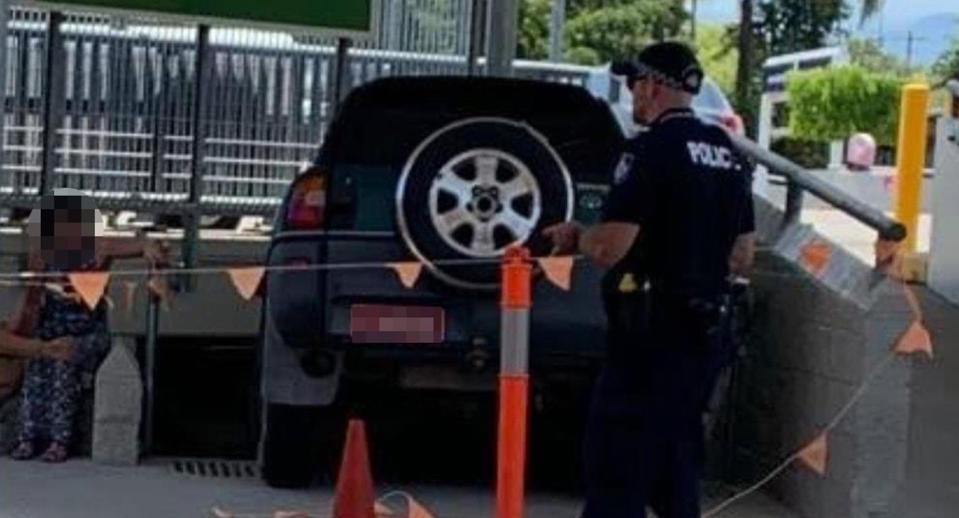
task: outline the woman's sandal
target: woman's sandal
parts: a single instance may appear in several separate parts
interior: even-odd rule
[[[28,460],[33,458],[36,454],[33,444],[29,442],[24,441],[19,443],[10,453],[10,457],[15,460]]]
[[[44,462],[53,463],[60,463],[67,460],[68,455],[66,447],[56,442],[53,441],[41,457]]]

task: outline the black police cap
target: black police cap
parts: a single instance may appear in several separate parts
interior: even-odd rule
[[[612,62],[611,69],[612,74],[633,78],[652,77],[674,88],[693,94],[697,94],[701,87],[704,75],[702,68],[693,51],[685,44],[678,42],[663,42],[650,45],[643,49],[635,59]]]

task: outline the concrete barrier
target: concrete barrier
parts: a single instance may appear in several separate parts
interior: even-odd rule
[[[888,356],[891,346],[914,319],[900,285],[875,274],[870,266],[838,247],[834,247],[827,267],[815,277],[800,265],[801,247],[812,238],[822,239],[808,226],[797,224],[780,227],[781,212],[765,200],[757,198],[757,223],[761,247],[753,277],[755,304],[754,327],[740,371],[734,433],[734,472],[745,482],[753,482],[816,436],[848,402],[874,366]],[[808,469],[793,466],[774,480],[770,487],[776,495],[807,518],[833,517],[874,518],[889,516],[887,509],[906,466],[910,394],[910,362],[896,359],[875,381],[854,409],[829,436],[828,472],[822,478]]]
[[[139,368],[134,353],[135,344],[131,338],[115,338],[110,352],[97,372],[95,388],[92,457],[95,462],[105,464],[130,466],[137,463],[139,455],[139,430],[141,421],[143,388]]]

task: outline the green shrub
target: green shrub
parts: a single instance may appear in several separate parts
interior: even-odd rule
[[[869,132],[880,145],[894,145],[896,137],[902,79],[890,75],[871,73],[857,66],[845,66],[833,68],[819,69],[791,73],[787,79],[787,91],[789,98],[789,129],[796,139],[823,142],[845,139],[855,132]]]

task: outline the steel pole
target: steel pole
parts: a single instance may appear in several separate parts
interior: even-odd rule
[[[46,50],[46,66],[44,75],[43,122],[43,135],[40,184],[40,195],[50,194],[53,190],[55,181],[57,130],[63,121],[64,101],[65,61],[61,28],[64,17],[60,11],[51,11],[48,16]]]
[[[192,126],[193,133],[192,148],[191,177],[189,197],[189,203],[195,207],[201,203],[204,186],[203,178],[204,174],[204,143],[206,135],[206,126],[203,111],[207,104],[206,95],[206,73],[209,47],[209,37],[210,27],[206,25],[199,25],[197,34],[194,75]],[[182,259],[186,268],[194,268],[197,264],[197,243],[199,236],[200,211],[193,211],[184,218],[184,236],[182,244]],[[192,276],[188,276],[184,281],[184,290],[189,292],[194,289],[196,280]]]

